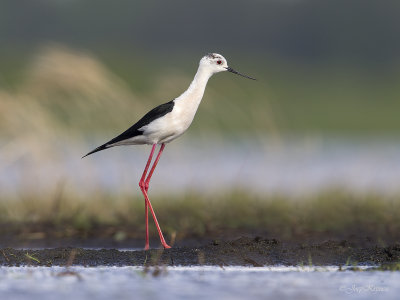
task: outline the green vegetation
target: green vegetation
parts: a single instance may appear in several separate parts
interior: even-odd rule
[[[400,271],[400,262],[396,262],[392,263],[387,263],[380,265],[380,266],[368,269],[368,271]]]
[[[228,58],[234,67],[257,78],[258,82],[250,82],[230,74],[219,74],[211,80],[197,116],[190,131],[198,133],[213,131],[229,136],[240,135],[252,131],[256,137],[277,136],[288,134],[337,135],[397,135],[400,131],[400,118],[396,115],[400,108],[400,89],[398,84],[400,73],[396,68],[384,71],[344,65],[291,63],[266,57],[253,59],[234,57]],[[5,54],[0,61],[0,103],[2,110],[11,116],[20,115],[19,123],[38,122],[38,113],[41,124],[33,124],[40,131],[55,127],[60,133],[83,137],[85,132],[108,134],[115,133],[115,128],[125,128],[155,105],[171,100],[187,88],[196,70],[199,57],[171,58],[146,56],[141,53],[118,53],[105,51],[94,54],[52,45],[44,48],[40,48],[20,61],[20,53]],[[6,136],[19,134],[9,132],[14,125],[7,117],[0,121],[0,132]]]
[[[25,255],[25,257],[31,261],[36,261],[34,262],[40,263],[40,261],[36,258],[31,255],[27,252]]]
[[[351,236],[362,239],[367,237],[376,241],[397,240],[400,227],[400,202],[398,198],[386,199],[372,195],[363,197],[333,191],[307,198],[295,200],[281,197],[252,197],[242,192],[212,197],[197,195],[188,195],[178,198],[156,197],[151,200],[162,228],[168,236],[176,234],[177,238],[192,237],[227,236],[231,233],[263,234],[281,239],[304,238],[311,236],[330,238],[345,238]],[[35,238],[45,238],[50,236],[63,237],[86,237],[95,235],[112,237],[119,241],[123,238],[142,237],[144,233],[144,207],[141,195],[113,198],[102,195],[81,201],[63,196],[59,199],[22,197],[18,200],[0,202],[0,219],[4,225],[2,230],[13,228]],[[156,233],[151,221],[151,230]]]

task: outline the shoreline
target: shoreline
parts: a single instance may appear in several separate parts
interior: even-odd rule
[[[51,249],[41,249],[37,250],[27,249],[0,248],[0,266],[70,266],[74,265],[89,266],[212,266],[248,266],[259,267],[276,265],[293,266],[311,265],[320,266],[350,266],[373,265],[392,264],[400,261],[400,245],[396,243],[384,246],[373,243],[366,246],[357,245],[347,240],[336,241],[330,240],[318,243],[288,243],[273,239],[241,237],[235,240],[226,241],[216,240],[198,247],[175,247],[171,249],[152,249],[148,251],[140,250],[135,251],[111,249],[89,249],[69,247],[63,247]]]

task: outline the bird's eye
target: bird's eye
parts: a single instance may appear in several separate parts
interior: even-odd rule
[[[222,64],[222,62],[223,61],[219,60],[218,59],[217,64],[221,65],[219,64]]]

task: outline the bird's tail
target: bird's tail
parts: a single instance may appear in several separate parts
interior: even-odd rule
[[[96,148],[88,153],[81,158],[83,158],[96,152],[104,150],[111,147],[112,146],[108,143],[106,143]]]

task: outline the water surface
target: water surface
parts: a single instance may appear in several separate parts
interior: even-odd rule
[[[234,187],[260,194],[276,193],[298,195],[317,192],[328,188],[337,187],[345,188],[356,193],[368,193],[372,191],[385,194],[395,194],[400,192],[400,143],[395,140],[374,139],[366,140],[340,139],[310,139],[292,138],[279,141],[252,139],[238,139],[229,141],[209,140],[191,140],[187,138],[179,142],[168,144],[152,180],[151,194],[177,194],[190,190],[206,193],[229,191]],[[149,146],[118,147],[97,153],[84,159],[80,157],[98,144],[69,144],[65,145],[61,142],[54,149],[55,155],[42,158],[32,157],[28,153],[9,161],[0,161],[0,186],[3,194],[17,190],[35,189],[55,191],[58,183],[63,182],[67,190],[74,191],[80,195],[92,195],[101,191],[109,193],[131,193],[135,191],[150,150]]]
[[[66,268],[58,267],[0,267],[0,293],[3,299],[30,299],[34,300],[61,299],[185,299],[189,298],[194,299],[259,299],[263,298],[282,299],[398,299],[400,288],[398,284],[400,277],[400,272],[338,271],[337,267],[278,267],[257,268],[243,267],[170,267],[158,270],[152,269],[146,271],[141,267],[99,267],[95,268],[71,267],[69,273],[65,273]]]

